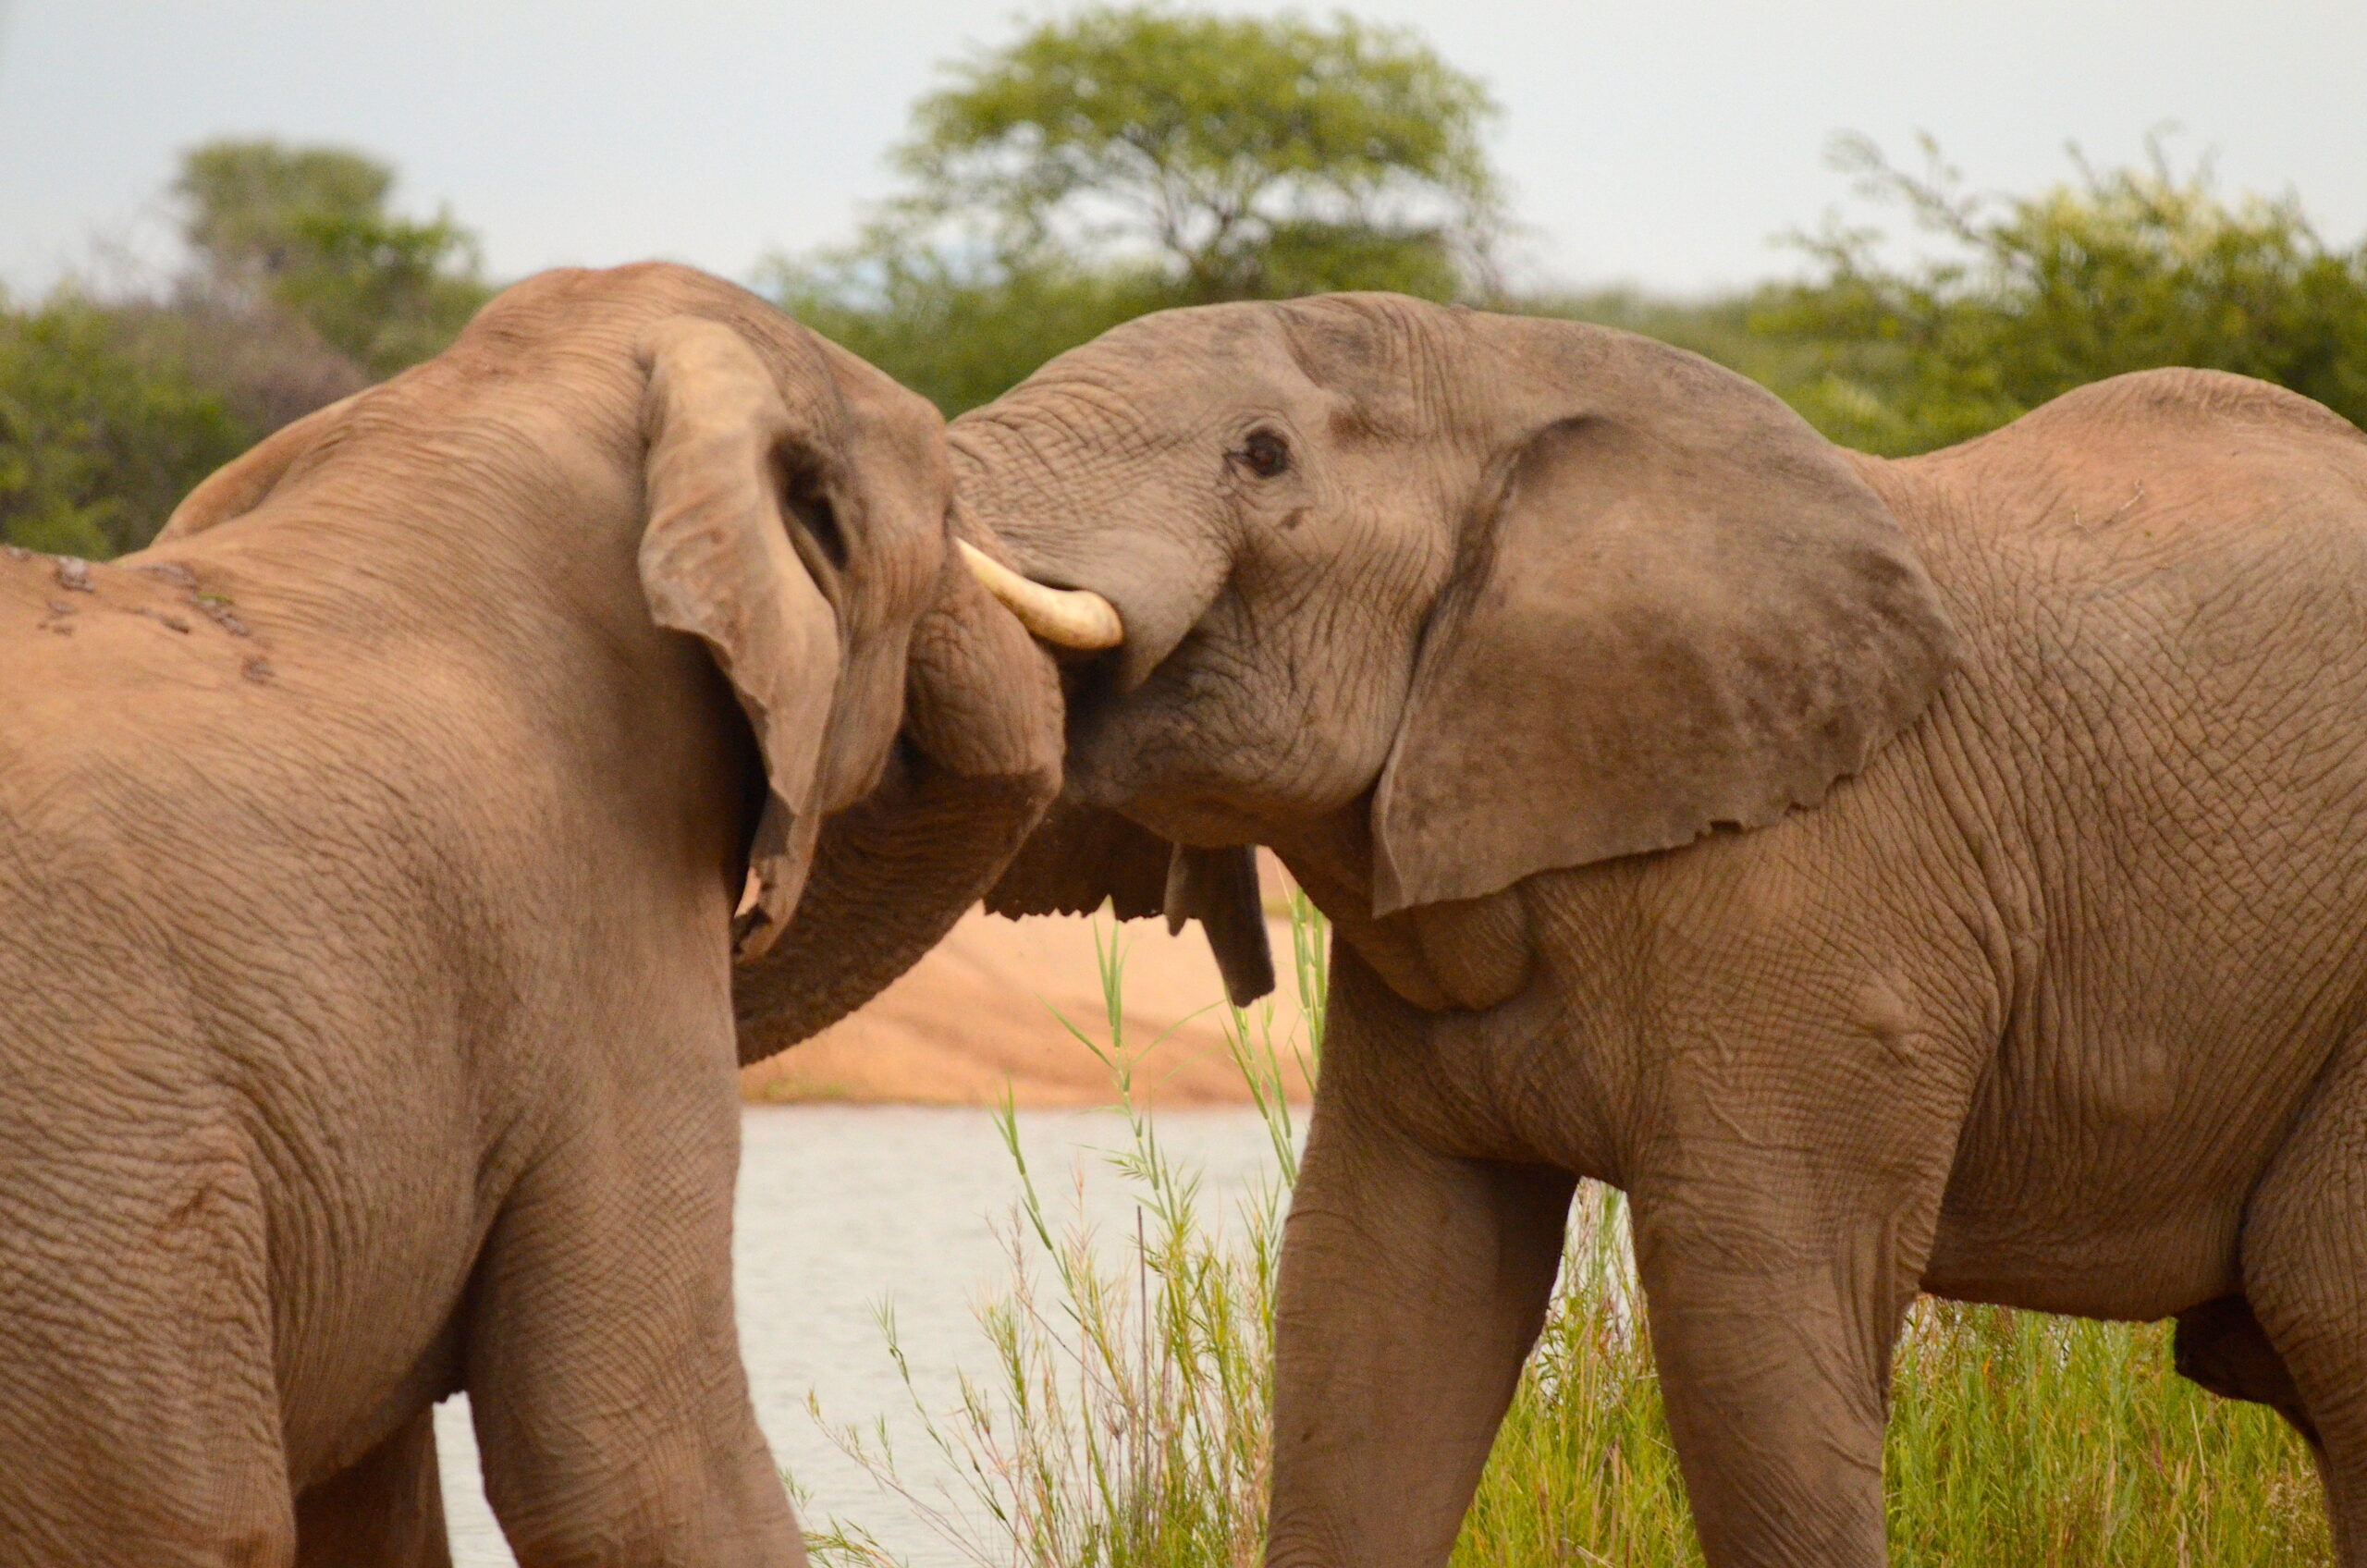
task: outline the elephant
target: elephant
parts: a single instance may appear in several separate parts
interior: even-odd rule
[[[811,1032],[887,984],[978,898],[1059,789],[1061,713],[1053,661],[962,565],[996,546],[956,513],[938,410],[741,288],[683,266],[547,273],[504,291],[438,358],[290,425],[197,487],[148,549],[104,565],[9,551],[0,573],[0,1562],[346,1564],[447,1562],[430,1417],[439,1398],[470,1393],[492,1503],[521,1564],[796,1564],[804,1557],[783,1485],[753,1417],[735,1337],[729,1263],[740,1060]]]
[[[1412,1568],[1443,1564],[1548,1305],[1576,1182],[1623,1188],[1672,1431],[1707,1560],[1718,1568],[1883,1562],[1883,1447],[1892,1343],[1917,1292],[2107,1319],[2177,1320],[2177,1366],[2217,1393],[2275,1405],[2313,1447],[2343,1562],[2367,1565],[2367,437],[2318,404],[2249,378],[2173,368],[2077,389],[1980,440],[1896,461],[1837,448],[1766,390],[1702,359],[1621,331],[1368,294],[1197,307],[1140,318],[1062,356],[950,430],[959,492],[1038,586],[1104,600],[1121,630],[1111,648],[1062,652],[1068,770],[1061,802],[990,896],[1006,913],[1090,908],[1168,862],[1269,845],[1333,924],[1331,1008],[1304,1160],[1281,1256],[1269,1563]]]

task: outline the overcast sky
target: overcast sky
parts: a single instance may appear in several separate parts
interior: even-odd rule
[[[345,142],[390,159],[402,170],[399,204],[423,214],[445,203],[483,239],[496,275],[664,254],[742,277],[768,249],[802,249],[844,237],[864,202],[891,189],[883,157],[939,60],[1011,35],[1018,9],[986,0],[0,0],[0,280],[35,290],[111,246],[160,253],[171,227],[157,196],[181,147],[224,132]],[[2065,175],[2067,140],[2105,163],[2137,157],[2149,127],[2177,122],[2183,153],[2214,150],[2227,184],[2298,195],[2330,239],[2367,235],[2367,0],[1992,0],[1950,6],[1905,0],[1366,0],[1359,13],[1416,27],[1451,60],[1487,80],[1505,109],[1494,143],[1539,268],[1567,282],[1631,281],[1678,291],[1753,280],[1786,264],[1770,236],[1817,221],[1849,193],[1823,155],[1835,130],[1863,130],[1901,153],[1927,129],[1978,184],[2023,190]]]

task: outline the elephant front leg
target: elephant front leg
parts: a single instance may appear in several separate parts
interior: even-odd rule
[[[1707,1562],[1714,1568],[1880,1568],[1885,1560],[1883,1462],[1891,1349],[1914,1293],[1915,1266],[1899,1255],[1897,1222],[1881,1218],[1813,1224],[1786,1207],[1813,1208],[1804,1186],[1771,1170],[1723,1206],[1698,1195],[1636,1194],[1636,1252],[1668,1417]]]
[[[650,1074],[621,1095],[588,1088],[552,1131],[504,1204],[480,1264],[468,1318],[464,1372],[491,1503],[521,1568],[804,1568],[804,1553],[781,1479],[753,1415],[733,1319],[730,1260],[731,1206],[739,1128],[729,1034],[708,1030],[714,1049],[703,1071],[652,1047]]]
[[[1445,1563],[1525,1361],[1541,1325],[1557,1269],[1574,1179],[1551,1168],[1443,1158],[1348,1110],[1322,1090],[1286,1229],[1276,1314],[1277,1379],[1269,1563],[1316,1568],[1435,1568]]]

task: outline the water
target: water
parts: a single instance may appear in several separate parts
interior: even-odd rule
[[[749,1107],[737,1201],[736,1282],[742,1344],[760,1422],[779,1461],[808,1496],[803,1516],[810,1525],[834,1515],[863,1525],[914,1568],[960,1568],[963,1559],[831,1446],[804,1409],[810,1390],[834,1424],[864,1423],[884,1415],[906,1478],[938,1476],[878,1329],[877,1305],[888,1301],[923,1398],[938,1412],[956,1403],[955,1366],[992,1370],[972,1307],[1009,1280],[1010,1260],[990,1222],[1007,1219],[1020,1183],[987,1111],[902,1107]],[[1073,1172],[1084,1165],[1085,1219],[1113,1243],[1132,1240],[1135,1220],[1129,1186],[1095,1152],[1126,1144],[1124,1123],[1112,1112],[1020,1112],[1021,1143],[1052,1217],[1072,1215]],[[1267,1130],[1252,1110],[1171,1110],[1159,1113],[1159,1142],[1177,1167],[1201,1172],[1206,1211],[1227,1220],[1272,1169]],[[484,1501],[464,1401],[453,1400],[436,1413],[447,1503],[457,1568],[506,1568],[511,1561]]]

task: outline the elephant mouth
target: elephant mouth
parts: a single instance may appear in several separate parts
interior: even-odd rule
[[[1065,718],[1063,796],[1072,802],[1118,814],[1171,841],[1209,850],[1261,841],[1259,826],[1237,807],[1237,781],[1211,768],[1200,751],[1201,728],[1192,721],[1192,712],[1209,698],[1171,661],[1141,686],[1129,688],[1118,659],[1105,655],[1077,660],[1061,670]]]

